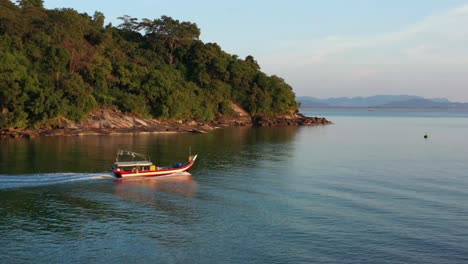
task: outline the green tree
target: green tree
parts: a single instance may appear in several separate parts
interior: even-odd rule
[[[191,42],[198,39],[200,34],[200,30],[195,23],[185,22],[179,22],[179,20],[175,20],[167,16],[163,16],[159,19],[152,20],[144,19],[140,24],[145,31],[150,42],[162,41],[163,42],[168,51],[168,63],[173,65],[174,61],[174,54],[177,49],[183,45],[186,45]]]
[[[95,25],[100,28],[103,28],[105,19],[105,17],[103,13],[96,11],[95,12],[92,20]]]
[[[64,113],[66,117],[75,120],[79,120],[89,113],[93,109],[97,106],[96,100],[92,95],[92,89],[90,85],[84,82],[83,78],[78,74],[70,74],[60,80],[59,87],[63,92],[63,99],[65,103],[65,109]]]
[[[167,118],[211,120],[218,114],[228,114],[232,112],[231,103],[239,104],[250,113],[285,114],[298,108],[292,88],[279,77],[266,75],[252,56],[241,59],[224,51],[215,43],[204,43],[199,39],[200,30],[195,23],[179,21],[167,16],[151,20],[123,16],[121,25],[114,27],[110,24],[104,27],[105,15],[96,11],[93,16],[68,8],[50,10],[43,8],[43,0],[26,0],[18,1],[0,0],[0,127],[36,127],[49,125],[51,120],[65,118],[80,120],[96,107],[116,106],[123,111],[140,115]]]
[[[44,8],[43,1],[44,0],[18,0],[17,2],[20,7],[24,9],[25,8],[31,7],[40,8]]]
[[[23,128],[27,126],[27,115],[24,108],[25,102],[29,99],[23,89],[23,88],[29,80],[27,69],[27,61],[21,54],[6,52],[0,52],[0,127],[18,127]]]

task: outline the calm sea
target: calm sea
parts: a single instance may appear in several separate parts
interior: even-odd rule
[[[324,116],[333,121],[334,125],[319,127],[255,128],[237,128],[220,130],[207,134],[64,137],[0,141],[0,263],[7,263],[468,263],[468,111],[322,110],[304,109],[304,114]],[[127,149],[148,154],[157,165],[166,165],[187,159],[189,148],[200,157],[189,175],[117,183],[108,175],[118,149]]]

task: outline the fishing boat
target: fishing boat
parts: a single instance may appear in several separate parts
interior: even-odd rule
[[[132,151],[118,150],[116,160],[112,169],[113,175],[117,178],[147,177],[151,177],[162,176],[184,172],[192,167],[197,157],[197,155],[192,156],[190,153],[188,163],[183,163],[177,162],[170,166],[164,167],[158,167],[152,163],[148,157],[142,154],[137,153]]]

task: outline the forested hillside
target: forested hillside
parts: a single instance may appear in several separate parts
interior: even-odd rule
[[[215,43],[204,43],[199,39],[200,30],[195,23],[181,21],[165,16],[155,19],[141,19],[124,16],[120,18],[122,22],[119,26],[104,25],[104,14],[97,12],[91,15],[67,8],[50,10],[44,8],[42,0],[26,0],[18,1],[0,0],[0,127],[32,128],[51,125],[60,118],[79,120],[96,108],[116,107],[125,112],[147,117],[210,120],[217,114],[229,114],[231,102],[237,103],[252,114],[260,113],[273,115],[287,113],[298,108],[292,88],[277,76],[268,76],[260,71],[260,67],[251,55],[243,59],[225,52]]]

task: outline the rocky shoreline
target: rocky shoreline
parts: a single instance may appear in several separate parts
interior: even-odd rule
[[[322,117],[307,117],[298,112],[277,117],[262,115],[251,116],[246,112],[239,108],[235,108],[235,114],[231,115],[219,115],[213,121],[179,120],[165,120],[144,118],[133,115],[125,114],[118,110],[114,109],[98,109],[92,112],[86,119],[76,122],[64,119],[57,119],[52,126],[35,129],[26,129],[4,128],[0,128],[0,138],[4,139],[9,138],[32,138],[44,136],[74,136],[97,135],[149,134],[156,133],[206,133],[218,128],[242,126],[308,126],[333,124],[332,122]]]

